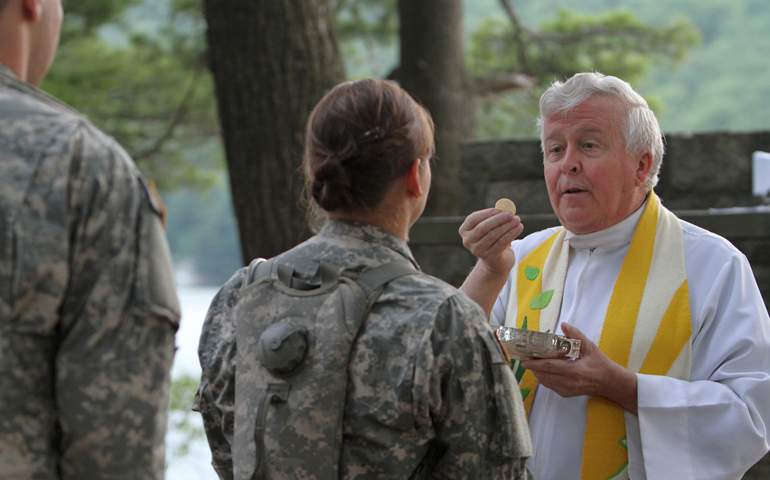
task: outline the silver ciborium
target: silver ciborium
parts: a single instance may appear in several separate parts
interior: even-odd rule
[[[531,357],[557,357],[578,358],[581,340],[572,339],[559,335],[531,330],[521,329],[501,326],[496,328],[496,334],[511,358],[521,360]]]

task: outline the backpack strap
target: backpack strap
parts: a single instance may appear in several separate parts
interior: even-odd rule
[[[271,269],[274,262],[274,258],[269,260],[262,258],[257,258],[252,260],[247,268],[247,272],[242,284],[241,289],[243,289],[252,283],[270,274]]]
[[[242,289],[255,282],[263,278],[271,275],[275,276],[285,285],[291,288],[304,291],[311,290],[328,285],[336,281],[341,272],[341,268],[331,263],[322,260],[313,278],[308,281],[303,280],[294,276],[295,270],[290,266],[276,262],[276,256],[268,260],[263,258],[259,258],[252,260],[247,269],[246,275],[243,280]]]
[[[397,278],[405,275],[419,273],[418,269],[408,262],[394,261],[370,268],[361,273],[355,281],[362,289],[370,301],[374,300],[378,296],[385,284]]]
[[[368,317],[370,311],[379,296],[388,282],[405,275],[420,273],[418,269],[409,262],[394,261],[370,268],[361,273],[355,281],[362,289],[367,299],[367,305],[364,318]]]
[[[275,262],[276,257],[270,259],[258,258],[251,261],[242,284],[242,288],[272,274],[276,274],[281,282],[288,286],[302,290],[308,290],[335,280],[340,272],[339,268],[332,264],[322,261],[316,274],[310,282],[305,282],[293,277],[294,269],[290,267]],[[416,267],[409,262],[395,261],[370,268],[361,273],[355,280],[364,292],[370,304],[378,297],[385,284],[399,277],[420,272]]]

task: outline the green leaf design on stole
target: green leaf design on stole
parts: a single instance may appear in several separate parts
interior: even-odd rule
[[[537,268],[529,266],[526,266],[525,271],[525,275],[527,279],[531,281],[535,280],[538,276],[540,272],[541,271]]]
[[[521,365],[521,361],[517,360],[511,360],[511,366],[513,369],[515,361],[519,363],[515,373],[515,377],[518,384],[520,384],[523,376],[526,371]],[[531,389],[520,389],[522,396],[522,401],[525,400],[531,391]],[[522,329],[527,329],[527,318],[525,315],[522,325]]]
[[[620,469],[609,477],[608,476],[607,480],[611,480],[614,479],[619,476],[628,465],[629,461],[626,461],[620,468]],[[622,437],[617,443],[619,444],[627,450],[628,450],[627,441],[627,436]]]
[[[521,367],[521,361],[513,359],[511,361],[511,368],[514,368],[514,363],[519,362],[518,368],[515,373],[515,377],[517,381],[517,383],[521,383],[521,380],[526,370]],[[522,326],[522,329],[527,329],[527,318],[525,315]]]
[[[535,309],[543,309],[549,305],[554,293],[554,289],[543,292],[532,299],[530,303],[530,308]]]
[[[520,383],[523,376],[526,370],[521,366],[521,362],[519,361],[519,364],[517,369],[515,373],[515,377],[517,381],[517,383]],[[513,368],[513,363],[518,361],[519,360],[512,360],[512,365],[511,365]]]
[[[531,391],[531,389],[520,389],[520,391],[522,395],[522,401],[526,400],[527,397]]]

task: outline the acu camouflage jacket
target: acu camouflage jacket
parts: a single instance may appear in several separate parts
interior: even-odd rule
[[[34,87],[19,80],[0,63],[0,477],[19,479],[161,479],[164,475],[164,445],[171,365],[179,310],[170,258],[158,206],[130,158],[112,139],[95,128],[84,117]]]
[[[524,461],[532,452],[522,404],[515,380],[501,348],[478,305],[455,288],[431,276],[420,274],[400,277],[387,284],[360,331],[351,355],[347,395],[343,419],[343,439],[340,463],[340,478],[353,480],[384,479],[408,480],[428,452],[443,452],[419,478],[473,479],[525,479]],[[232,312],[237,303],[246,269],[239,270],[222,288],[213,301],[204,324],[198,351],[203,372],[195,409],[201,411],[213,457],[213,465],[222,479],[233,479],[232,449],[235,403],[236,327]],[[393,233],[365,224],[332,219],[317,236],[279,256],[277,261],[287,264],[309,280],[321,259],[343,267],[362,269],[393,261],[416,263],[407,245]]]

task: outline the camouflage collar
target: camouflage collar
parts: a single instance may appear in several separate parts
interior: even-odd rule
[[[412,253],[407,244],[395,234],[387,230],[367,223],[338,219],[330,219],[319,233],[319,236],[330,237],[351,237],[363,241],[383,246],[395,251],[413,263],[415,267],[419,269],[419,266],[414,258]]]
[[[83,117],[83,115],[75,109],[36,86],[20,79],[7,66],[0,62],[0,81],[2,81],[7,85],[14,89],[19,90],[26,94],[34,96],[45,101],[53,103],[66,110],[68,113]]]
[[[5,65],[1,62],[0,63],[0,75],[8,76],[17,81],[19,81],[18,77]]]

